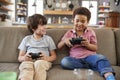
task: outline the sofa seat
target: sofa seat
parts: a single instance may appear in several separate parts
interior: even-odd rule
[[[12,71],[17,73],[18,75],[19,71],[18,68],[19,70],[19,64],[21,63],[0,63],[0,71],[3,72],[10,71],[8,72]]]

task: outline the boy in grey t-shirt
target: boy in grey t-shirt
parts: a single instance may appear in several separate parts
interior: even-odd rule
[[[24,38],[23,39],[18,48],[20,51],[19,50],[19,55],[18,60],[23,63],[21,63],[19,68],[20,72],[19,79],[22,80],[46,80],[46,72],[52,65],[51,61],[52,63],[55,59],[56,61],[56,53],[55,51],[56,47],[54,42],[50,36],[44,34],[46,34],[46,29],[45,25],[47,24],[47,21],[45,17],[39,14],[35,14],[29,17],[28,18],[27,24],[28,28],[28,29],[32,34],[33,35],[29,35]]]

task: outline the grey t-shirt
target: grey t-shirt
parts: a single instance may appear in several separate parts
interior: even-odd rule
[[[56,46],[53,40],[50,36],[46,35],[42,35],[44,36],[39,40],[35,40],[33,36],[34,35],[29,35],[24,38],[23,39],[18,48],[19,50],[24,51],[28,53],[32,53],[30,52],[35,53],[39,53],[40,52],[45,53],[45,55],[49,56],[49,54],[50,56],[49,51],[52,50],[56,49]]]

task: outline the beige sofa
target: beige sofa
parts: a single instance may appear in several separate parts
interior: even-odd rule
[[[18,75],[19,73],[19,72],[18,68],[20,63],[19,63],[17,59],[18,55],[18,50],[17,48],[19,44],[25,35],[31,34],[27,31],[27,28],[19,27],[0,27],[0,72],[3,71],[13,71],[17,72]],[[96,33],[98,41],[98,53],[104,54],[109,60],[111,63],[116,73],[116,76],[117,80],[120,80],[120,30],[115,30],[103,28],[99,29],[94,29]],[[47,80],[77,80],[76,76],[73,74],[73,70],[65,70],[61,68],[60,63],[61,59],[65,56],[68,55],[68,49],[65,47],[61,50],[56,49],[57,53],[57,59],[53,64],[53,68],[51,68],[48,72]],[[58,42],[63,35],[66,31],[68,29],[47,29],[47,34],[51,36],[54,40],[56,44],[56,46]],[[105,79],[98,74],[100,73],[95,72],[94,76],[94,80],[103,80]]]

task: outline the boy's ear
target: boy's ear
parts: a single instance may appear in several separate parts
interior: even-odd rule
[[[89,24],[90,19],[89,21],[87,21]]]
[[[35,30],[36,29],[32,29],[33,33]]]
[[[72,19],[71,22],[74,22],[74,19]]]

